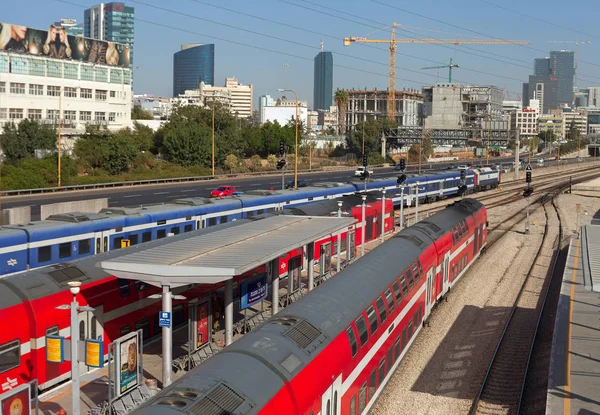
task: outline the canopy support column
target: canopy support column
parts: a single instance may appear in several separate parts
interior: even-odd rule
[[[234,280],[230,279],[225,281],[225,338],[225,345],[227,346],[232,343],[233,331],[233,281]]]
[[[315,246],[313,241],[307,245],[308,267],[308,291],[309,291],[313,290],[314,286],[314,250]]]
[[[272,315],[275,315],[279,310],[279,270],[278,259],[271,260],[270,266],[272,286]]]

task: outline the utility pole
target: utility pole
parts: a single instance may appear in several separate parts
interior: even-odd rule
[[[59,99],[58,122],[58,126],[57,131],[58,135],[57,140],[57,153],[58,159],[57,157],[58,162],[57,167],[58,170],[57,175],[57,186],[61,188],[61,123],[62,101],[62,85],[59,89]]]
[[[515,151],[515,180],[518,180],[519,176],[519,171],[520,163],[519,159],[520,139],[520,131],[518,125],[516,130]]]
[[[215,102],[214,97],[213,95],[212,110],[212,176],[216,175],[215,174]]]

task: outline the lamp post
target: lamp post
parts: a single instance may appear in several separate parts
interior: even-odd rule
[[[298,110],[299,112],[298,103],[298,94],[294,90],[288,89],[278,89],[279,92],[291,92],[295,94],[296,104],[295,130],[295,156],[294,179],[294,189],[297,189],[298,159]]]
[[[383,187],[382,194],[382,214],[381,233],[381,240],[382,244],[384,242],[385,226],[385,211],[386,193],[386,189],[387,188]]]
[[[342,216],[342,208],[341,210],[343,203],[342,201],[338,201],[337,203],[338,207],[338,217],[341,218]]]
[[[80,415],[80,385],[79,372],[78,349],[78,311],[94,311],[94,309],[88,306],[79,306],[76,297],[80,291],[81,281],[72,281],[68,283],[73,299],[70,304],[64,304],[56,307],[57,309],[64,310],[70,309],[70,323],[71,339],[70,343],[71,349],[71,368],[72,390],[72,415]]]
[[[57,186],[61,188],[61,123],[62,101],[62,85],[59,88],[59,103],[58,118],[58,122],[57,135],[58,133],[57,142]]]
[[[214,93],[213,91],[212,110],[212,176],[216,175],[215,174],[215,117],[215,100]]]

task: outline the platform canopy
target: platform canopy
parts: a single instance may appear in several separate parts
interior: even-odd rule
[[[140,280],[156,286],[166,285],[176,287],[191,284],[214,284],[244,273],[305,245],[349,228],[356,220],[351,218],[316,217],[306,216],[287,216],[281,215],[247,222],[238,226],[214,230],[210,233],[204,233],[200,230],[197,235],[177,240],[164,239],[160,245],[154,245],[146,249],[139,246],[137,252],[101,262],[99,267],[120,278]]]
[[[583,225],[581,231],[581,246],[582,266],[584,278],[584,282],[586,286],[591,288],[592,291],[600,292],[600,225],[593,224],[591,225]]]

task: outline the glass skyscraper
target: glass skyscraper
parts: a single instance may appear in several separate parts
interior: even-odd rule
[[[550,56],[552,68],[552,73],[558,82],[557,99],[559,104],[565,104],[572,105],[574,98],[574,89],[573,91],[575,69],[574,68],[574,51],[551,51]]]
[[[198,89],[201,82],[214,86],[214,44],[189,44],[181,46],[181,50],[173,55],[173,97],[183,94],[186,90]]]
[[[547,76],[551,75],[552,72],[551,59],[548,57],[544,58],[535,58],[534,61],[534,76]]]
[[[119,2],[112,2],[110,3],[101,3],[90,8],[84,11],[84,36],[96,39],[120,43],[129,45],[130,49],[130,61],[133,66],[134,22],[134,8]]]
[[[314,58],[314,75],[313,108],[315,110],[328,110],[332,104],[333,100],[333,56],[331,52],[326,52],[322,51]]]

